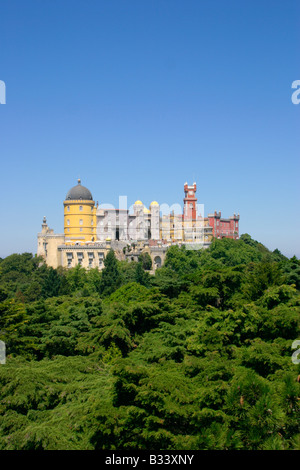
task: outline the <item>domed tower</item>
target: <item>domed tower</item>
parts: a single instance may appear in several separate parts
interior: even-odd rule
[[[96,240],[96,209],[94,200],[93,200],[91,192],[85,187],[81,185],[81,180],[78,178],[78,184],[70,189],[66,196],[64,203],[64,232],[67,243],[73,244],[77,243],[84,244],[88,242],[92,242]]]

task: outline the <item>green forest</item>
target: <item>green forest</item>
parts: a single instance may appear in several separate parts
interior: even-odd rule
[[[0,260],[0,339],[6,345],[6,363],[0,365],[0,450],[300,450],[300,364],[292,360],[294,340],[300,340],[300,262],[296,257],[286,258],[279,250],[271,251],[245,233],[237,240],[226,239],[214,240],[207,250],[192,250],[177,246],[169,247],[164,265],[151,274],[151,258],[145,254],[136,262],[117,261],[113,250],[107,254],[103,271],[95,269],[86,270],[80,266],[70,269],[54,269],[45,265],[41,259],[29,253],[14,254]]]

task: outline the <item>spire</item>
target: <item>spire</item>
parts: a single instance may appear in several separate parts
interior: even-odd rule
[[[47,233],[48,227],[46,219],[46,216],[43,217],[42,229],[42,233]]]

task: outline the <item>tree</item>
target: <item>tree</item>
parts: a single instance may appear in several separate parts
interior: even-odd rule
[[[185,248],[169,247],[166,264],[157,270],[153,276],[143,269],[142,259],[138,262],[118,261],[113,252],[108,253],[103,271],[82,268],[53,270],[29,255],[16,255],[0,262],[0,340],[6,344],[6,365],[0,367],[0,450],[51,449],[63,450],[92,449],[213,450],[291,450],[300,448],[300,365],[291,360],[294,340],[300,336],[300,261],[295,257],[287,259],[277,250],[271,251],[245,234],[241,240],[215,240],[207,250],[189,250]],[[150,282],[142,286],[145,275]]]
[[[8,295],[8,293],[6,289],[4,287],[0,286],[0,302],[1,302],[7,299]]]
[[[100,293],[104,295],[109,295],[119,288],[121,284],[121,275],[119,270],[118,263],[113,250],[111,249],[108,253],[104,261],[104,270],[103,268],[100,284]]]
[[[175,272],[170,268],[164,266],[161,268],[157,269],[155,273],[155,277],[151,281],[153,286],[157,286],[162,293],[170,297],[176,297],[184,287],[185,283],[181,277]]]
[[[86,272],[84,268],[79,264],[73,268],[68,270],[66,273],[66,277],[70,287],[72,293],[73,292],[82,289],[85,283],[86,279]]]
[[[47,274],[45,278],[42,286],[41,295],[44,297],[50,297],[59,295],[61,283],[61,278],[58,273],[56,269],[49,267],[47,271]]]
[[[139,263],[136,263],[135,277],[135,281],[140,284],[145,286],[149,285],[149,274],[144,271],[142,262],[137,262]]]
[[[152,266],[152,260],[150,255],[146,251],[139,256],[139,262],[141,262],[144,270],[151,270]]]

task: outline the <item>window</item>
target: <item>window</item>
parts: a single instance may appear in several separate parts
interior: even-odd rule
[[[67,225],[70,225],[70,221],[71,220],[67,219]]]
[[[80,219],[79,221],[79,225],[83,225],[83,219]]]
[[[78,260],[78,264],[81,265],[83,260],[83,252],[78,252],[77,255]]]
[[[94,255],[94,253],[90,252],[88,253],[89,267],[92,267],[93,263]]]
[[[98,255],[99,263],[99,267],[102,268],[103,266],[104,257],[104,253],[99,252]]]
[[[73,254],[71,253],[67,253],[67,266],[70,268],[72,266]]]
[[[67,211],[70,211],[70,206],[67,206]]]
[[[81,228],[80,226],[80,232],[84,231],[83,230],[82,226]]]
[[[79,210],[82,211],[83,211],[83,206],[79,206]]]

